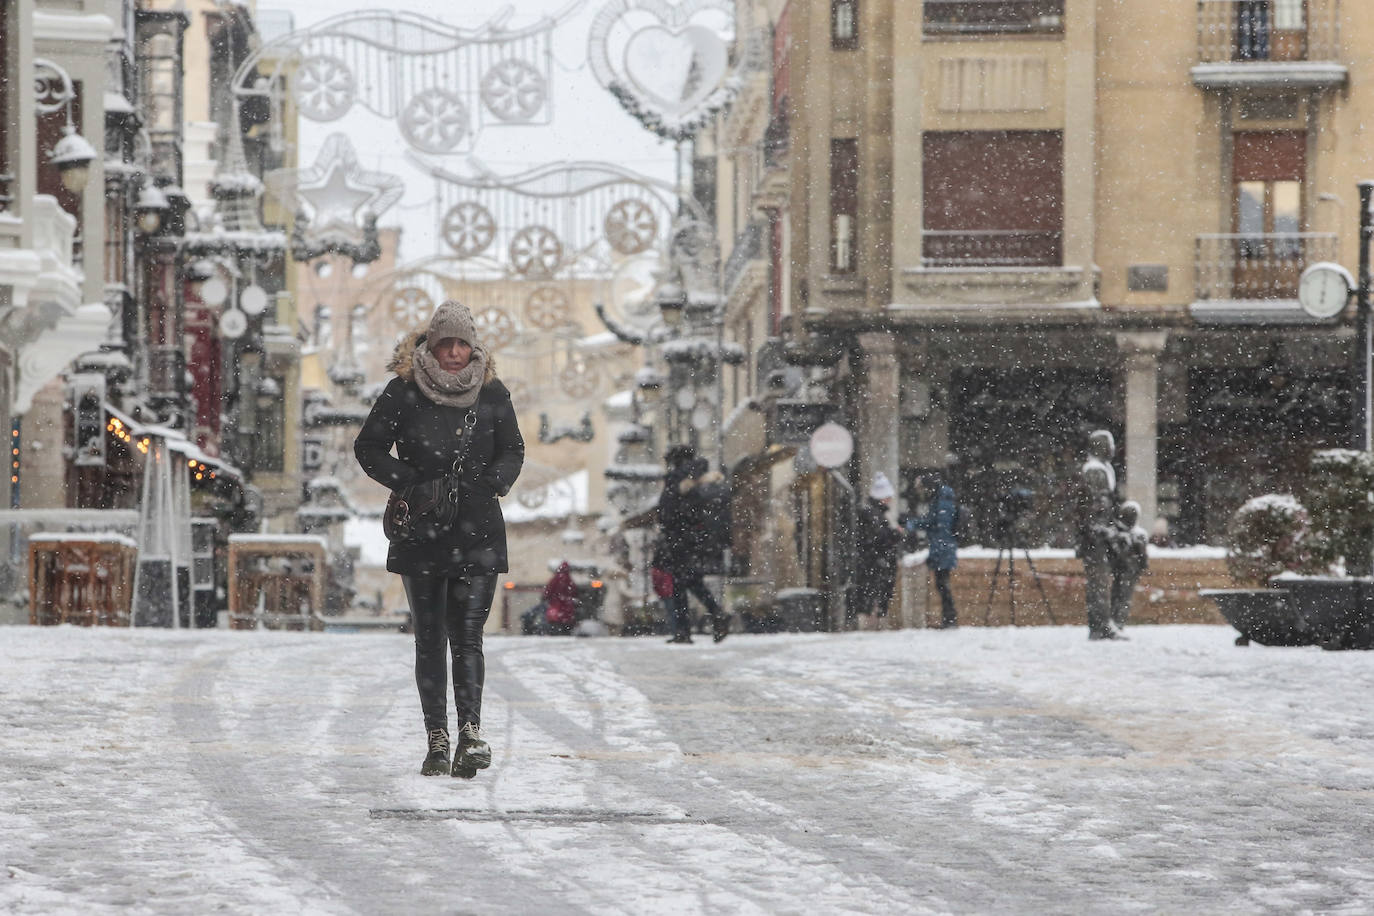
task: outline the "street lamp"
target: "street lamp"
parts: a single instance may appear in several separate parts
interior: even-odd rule
[[[166,196],[155,184],[148,181],[141,190],[135,207],[138,230],[148,236],[156,233],[161,229],[163,217],[171,207]]]
[[[657,293],[657,304],[663,317],[665,325],[670,328],[676,328],[680,326],[683,320],[687,303],[686,291],[676,281],[668,280],[661,285]]]
[[[64,110],[66,118],[63,137],[56,143],[50,153],[50,161],[59,171],[63,188],[74,194],[80,194],[88,184],[90,164],[97,158],[97,152],[91,144],[77,132],[72,117],[72,103],[75,98],[75,89],[69,74],[60,66],[48,59],[34,58],[34,67],[40,72],[35,84],[35,109],[40,116]],[[60,89],[52,90],[49,79],[56,79],[60,84]],[[47,79],[42,75],[45,71],[49,75]]]
[[[63,187],[70,192],[78,195],[84,191],[89,179],[89,167],[96,157],[96,151],[88,141],[78,133],[69,121],[64,130],[64,136],[53,148],[50,161],[58,168]]]

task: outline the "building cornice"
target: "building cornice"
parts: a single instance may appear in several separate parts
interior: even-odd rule
[[[112,18],[102,14],[74,15],[36,10],[33,14],[34,38],[39,41],[60,41],[98,44],[101,54],[116,31]]]

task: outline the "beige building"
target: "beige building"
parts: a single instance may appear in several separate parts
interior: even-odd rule
[[[915,508],[915,478],[946,466],[989,541],[1000,497],[1019,487],[1034,491],[1028,536],[1036,543],[1067,544],[1071,536],[1063,501],[1090,429],[1113,430],[1122,492],[1141,503],[1145,523],[1181,543],[1217,542],[1233,509],[1250,495],[1293,488],[1312,448],[1352,443],[1352,393],[1363,389],[1365,366],[1352,366],[1354,305],[1327,321],[1309,318],[1297,304],[1297,279],[1306,265],[1331,259],[1354,271],[1359,254],[1357,181],[1374,175],[1362,131],[1374,99],[1368,54],[1374,25],[1351,0],[1204,0],[1183,4],[1065,0],[983,3],[966,0],[754,0],[737,6],[744,91],[697,143],[697,188],[713,188],[728,294],[727,330],[752,356],[727,392],[737,406],[727,436],[729,462],[771,496],[743,509],[774,544],[778,585],[820,585],[826,574],[822,540],[837,509],[835,488],[791,457],[811,427],[830,415],[856,434],[850,481],[864,490],[877,470],[900,482],[900,512]]]

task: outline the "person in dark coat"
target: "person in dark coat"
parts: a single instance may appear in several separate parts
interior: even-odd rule
[[[879,471],[874,477],[867,500],[859,507],[857,515],[855,593],[857,615],[872,616],[876,627],[887,617],[895,588],[898,553],[902,537],[901,532],[888,521],[888,510],[897,493],[886,475]]]
[[[508,570],[505,525],[498,498],[509,492],[523,466],[524,444],[507,388],[497,379],[494,362],[477,340],[471,311],[451,299],[440,305],[423,333],[413,333],[399,343],[388,368],[397,373],[376,400],[353,446],[358,462],[368,476],[394,491],[451,473],[465,437],[470,437],[461,466],[459,522],[436,539],[391,542],[386,569],[401,576],[409,601],[415,638],[415,673],[429,746],[421,772],[428,775],[450,772],[445,648],[451,653],[459,738],[452,762],[451,775],[469,777],[490,764],[491,752],[479,730],[484,671],[482,632],[493,601],[497,575]]]
[[[708,468],[706,460],[677,453],[682,460],[674,464],[674,453],[670,452],[668,470],[658,506],[660,537],[655,564],[673,577],[673,593],[667,600],[673,633],[668,642],[673,643],[692,643],[689,595],[694,595],[706,609],[711,619],[714,641],[721,642],[728,634],[729,620],[704,581],[704,564],[710,560],[703,552],[703,535],[710,504],[703,494],[694,492]]]
[[[941,600],[941,628],[954,628],[958,626],[957,612],[950,583],[950,577],[958,562],[957,554],[958,542],[956,534],[958,507],[955,491],[937,475],[929,475],[922,480],[922,491],[929,503],[926,514],[908,522],[908,531],[924,531],[929,541],[926,564],[931,571]]]

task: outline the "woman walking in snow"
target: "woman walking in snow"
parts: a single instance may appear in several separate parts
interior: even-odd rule
[[[449,774],[469,778],[490,764],[491,752],[479,729],[484,670],[482,634],[494,597],[497,574],[508,571],[505,526],[498,499],[511,489],[523,465],[524,444],[507,388],[496,378],[494,362],[477,340],[472,315],[467,307],[450,299],[439,306],[426,329],[400,341],[388,368],[397,373],[378,397],[355,442],[356,459],[368,476],[403,496],[411,486],[444,477],[457,467],[458,520],[446,528],[391,541],[386,569],[401,576],[410,606],[415,640],[415,674],[427,737],[427,752],[420,772],[427,775]],[[450,652],[459,738],[450,769],[446,679]]]

